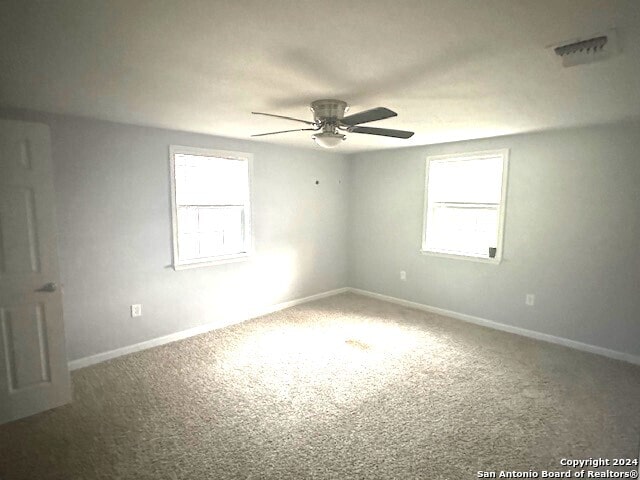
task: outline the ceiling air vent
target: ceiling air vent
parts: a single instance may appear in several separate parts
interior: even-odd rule
[[[563,66],[567,67],[599,61],[608,58],[617,52],[617,40],[615,30],[611,30],[604,34],[597,34],[587,38],[581,38],[563,42],[552,46],[555,54],[561,57]]]

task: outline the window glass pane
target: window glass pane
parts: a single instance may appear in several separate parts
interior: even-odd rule
[[[180,260],[191,260],[199,258],[199,243],[197,234],[180,234],[179,237],[178,248],[179,246],[179,256]]]
[[[470,206],[435,204],[428,213],[427,230],[427,250],[434,251],[483,257],[489,258],[489,247],[497,247],[497,241],[499,213],[496,206],[480,208]]]
[[[242,215],[243,207],[232,207],[199,207],[199,232],[207,232],[221,230],[227,230],[240,227],[242,223]]]
[[[181,207],[182,217],[188,220],[183,223],[193,230],[187,232],[181,230],[180,241],[180,260],[192,260],[198,258],[207,258],[245,252],[246,250],[244,239],[244,207],[202,207]],[[182,242],[186,243],[183,249]]]
[[[223,254],[225,253],[223,244],[224,234],[222,230],[218,231],[215,231],[199,234],[200,246],[200,256],[204,258]]]
[[[248,161],[242,160],[228,159],[208,156],[176,154],[175,159],[176,191],[176,204],[181,205],[242,205],[247,197],[248,181]]]
[[[249,205],[249,160],[245,158],[233,159],[217,157],[213,151],[211,155],[184,154],[178,153],[174,154],[175,189],[177,237],[177,263],[195,263],[201,259],[206,261],[218,257],[246,253],[248,249],[249,226],[246,221]]]
[[[244,232],[243,207],[200,207],[199,214],[199,231],[201,235],[201,252],[207,252],[206,256],[215,255],[236,253],[245,251],[244,242]]]
[[[428,185],[429,201],[434,202],[490,203],[500,204],[501,198],[502,176],[503,166],[503,160],[500,156],[490,158],[451,160],[433,160],[429,162]]]
[[[431,157],[427,163],[428,175],[426,215],[426,228],[423,249],[427,251],[485,258],[490,258],[489,249],[498,247],[501,222],[503,179],[506,157],[503,152],[482,152],[471,154],[462,154],[456,157]],[[501,253],[496,252],[499,259]]]
[[[189,207],[179,206],[178,209],[178,219],[179,231],[183,233],[194,233],[198,231],[198,207]]]

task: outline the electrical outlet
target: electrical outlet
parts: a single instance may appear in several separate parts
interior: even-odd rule
[[[142,316],[142,305],[140,304],[133,304],[135,305],[131,305],[131,317],[138,317]]]
[[[533,294],[526,294],[525,300],[525,304],[528,306],[533,306],[535,303],[535,295]]]
[[[406,281],[406,271],[400,271],[400,280],[402,281]]]

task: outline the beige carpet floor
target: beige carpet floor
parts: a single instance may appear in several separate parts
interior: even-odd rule
[[[72,404],[0,427],[0,476],[1,480],[36,479],[192,479],[477,479],[477,471],[524,470],[568,470],[560,465],[561,458],[637,458],[640,421],[640,367],[488,329],[352,294],[344,294],[293,308],[227,328],[73,372],[75,400]]]

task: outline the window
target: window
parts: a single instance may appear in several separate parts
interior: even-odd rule
[[[237,152],[215,151],[185,147],[171,146],[170,151],[174,264],[174,268],[217,264],[246,258],[249,254],[251,243],[250,185],[251,155]]]
[[[499,264],[502,257],[502,243],[508,164],[508,150],[498,150],[464,154],[427,157],[426,181],[425,216],[422,249],[423,253],[462,257]]]

